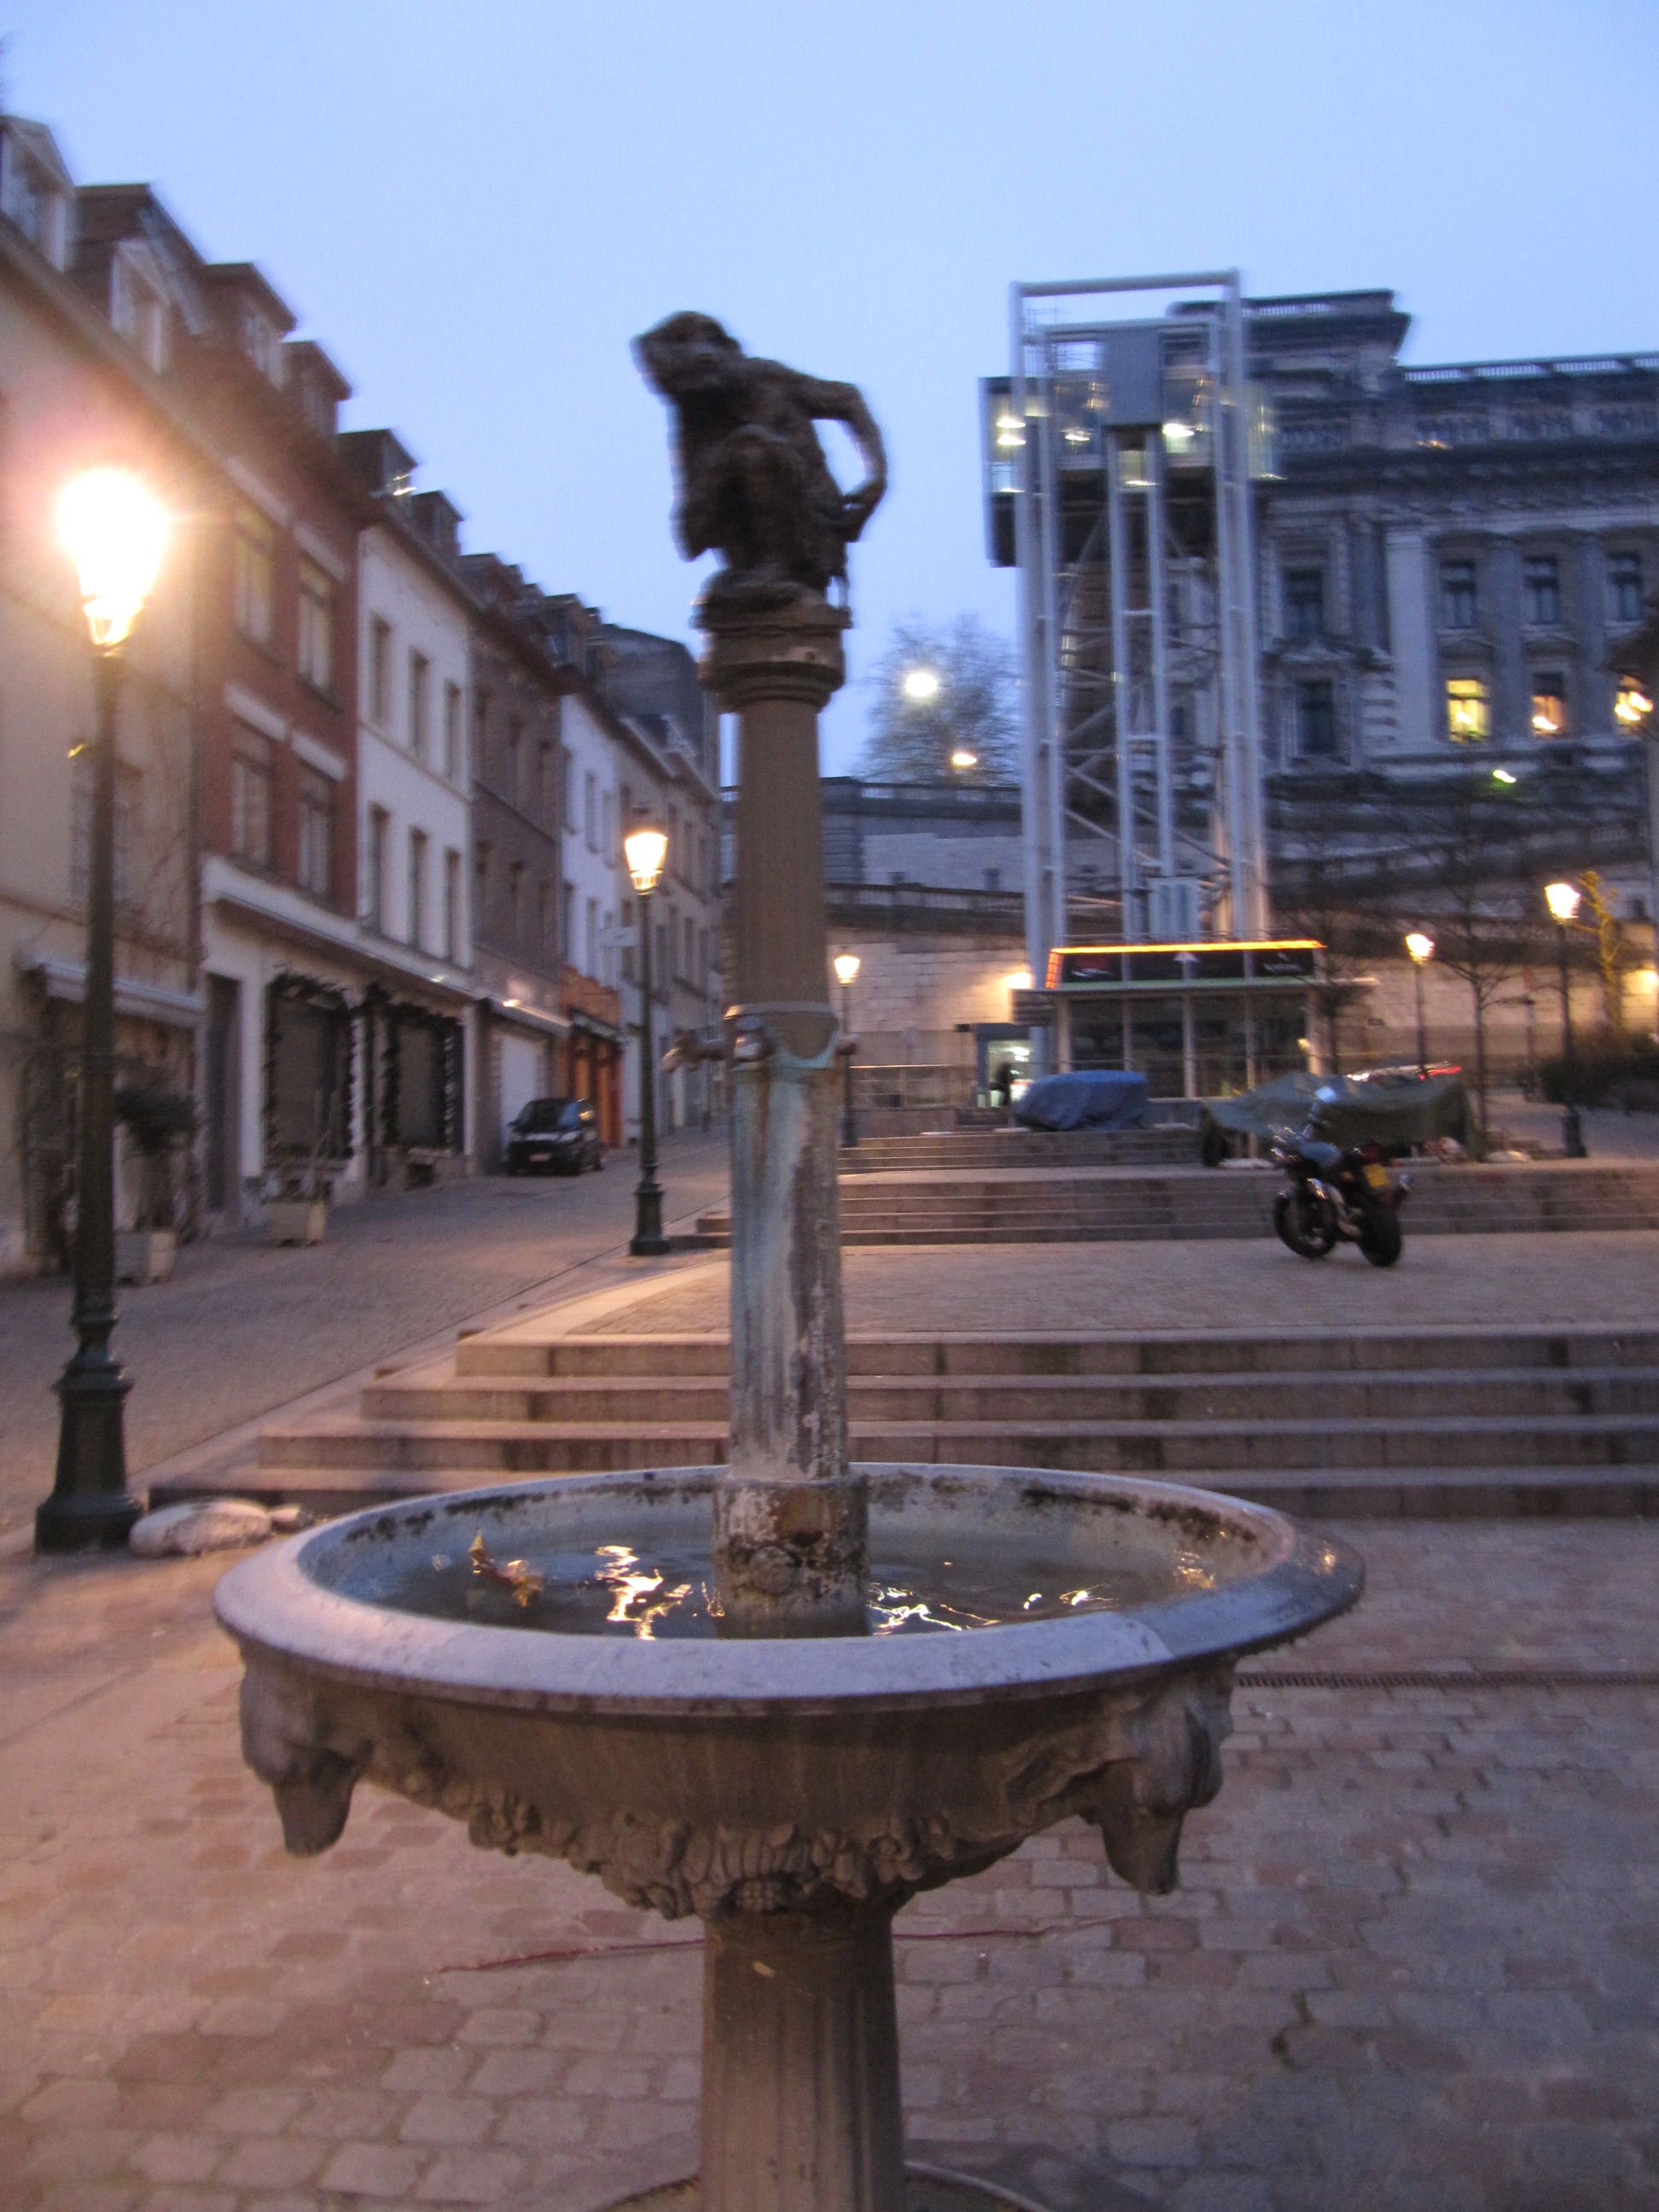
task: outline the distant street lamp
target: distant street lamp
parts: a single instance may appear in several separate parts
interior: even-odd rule
[[[1432,957],[1435,949],[1433,939],[1420,932],[1412,932],[1406,936],[1404,942],[1413,965],[1415,988],[1417,1053],[1420,1076],[1425,1079],[1427,1075],[1423,970],[1425,964]]]
[[[1577,1087],[1571,1012],[1568,957],[1568,930],[1577,916],[1581,900],[1580,890],[1568,882],[1555,882],[1546,886],[1545,897],[1558,932],[1559,981],[1561,1010],[1564,1110],[1563,1116],[1563,1146],[1567,1158],[1580,1158],[1587,1156],[1576,1096]]]
[[[969,772],[979,765],[979,756],[970,748],[965,745],[957,745],[950,755],[950,765],[955,770],[961,772]]]
[[[845,953],[835,957],[832,965],[842,988],[843,1086],[841,1146],[850,1150],[859,1143],[854,1094],[852,1034],[850,1017],[850,990],[862,963],[858,955]]]
[[[137,479],[121,471],[100,468],[71,481],[59,501],[59,535],[75,563],[94,655],[95,724],[91,746],[92,798],[88,878],[86,977],[82,1008],[76,1164],[73,1324],[78,1345],[55,1387],[61,1402],[59,1443],[53,1492],[36,1509],[35,1548],[52,1553],[122,1545],[142,1508],[126,1489],[123,1405],[131,1382],[108,1347],[115,1321],[113,1106],[115,1062],[114,1032],[115,776],[118,714],[126,646],[158,573],[168,528],[165,511]]]
[[[660,1256],[671,1249],[662,1230],[661,1190],[656,1178],[655,1071],[653,1038],[651,896],[661,876],[668,843],[665,832],[647,822],[641,822],[623,839],[625,859],[638,899],[641,1004],[641,1174],[635,1194],[636,1218],[629,1250],[635,1256]]]

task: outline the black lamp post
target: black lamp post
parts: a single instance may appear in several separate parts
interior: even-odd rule
[[[1426,1080],[1427,1065],[1423,974],[1425,965],[1433,954],[1435,942],[1425,933],[1414,931],[1407,934],[1404,942],[1413,963],[1415,986],[1416,1039],[1419,1077]]]
[[[649,823],[641,823],[624,838],[624,852],[638,902],[641,1004],[641,1175],[635,1194],[635,1227],[629,1249],[635,1256],[660,1256],[672,1249],[662,1231],[662,1192],[656,1178],[655,1077],[653,1039],[651,896],[660,877],[667,848],[666,835]]]
[[[1582,896],[1576,886],[1562,881],[1547,885],[1544,896],[1557,927],[1562,1042],[1564,1106],[1562,1122],[1564,1150],[1569,1158],[1583,1158],[1587,1153],[1576,1096],[1577,1087],[1571,1011],[1568,956],[1568,930],[1577,913]]]
[[[854,1087],[850,990],[862,964],[858,956],[845,952],[836,957],[832,964],[842,989],[843,1093],[840,1143],[843,1149],[854,1149],[859,1142]]]
[[[113,1108],[115,1064],[114,1015],[115,781],[118,713],[125,646],[155,577],[167,532],[164,512],[135,479],[116,470],[98,470],[74,481],[64,495],[60,517],[61,533],[76,564],[94,653],[95,726],[91,745],[92,793],[88,867],[86,979],[82,1006],[76,1165],[73,1325],[78,1345],[56,1385],[62,1411],[54,1488],[36,1510],[36,1550],[54,1553],[122,1545],[143,1508],[126,1489],[123,1407],[131,1382],[108,1345],[115,1324]]]

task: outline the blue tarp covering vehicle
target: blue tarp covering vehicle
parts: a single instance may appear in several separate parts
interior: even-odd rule
[[[1139,1127],[1146,1118],[1148,1083],[1144,1074],[1118,1071],[1082,1071],[1040,1078],[1030,1084],[1012,1108],[1013,1119],[1024,1127],[1047,1131],[1120,1130]]]

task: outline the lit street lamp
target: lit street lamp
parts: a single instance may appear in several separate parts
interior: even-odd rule
[[[1566,1157],[1578,1159],[1587,1156],[1575,1094],[1577,1089],[1571,1013],[1568,958],[1568,929],[1577,916],[1582,896],[1577,886],[1564,881],[1547,884],[1544,896],[1557,927],[1563,1060],[1563,1143]]]
[[[955,770],[961,772],[969,772],[979,765],[979,757],[969,746],[957,745],[950,754],[950,765]]]
[[[647,823],[641,823],[623,838],[625,858],[638,900],[641,1005],[641,1174],[635,1194],[636,1208],[635,1228],[629,1249],[635,1256],[659,1256],[671,1249],[662,1230],[661,1189],[656,1179],[655,1071],[653,1040],[651,897],[662,872],[668,842],[665,832]]]
[[[73,1324],[78,1344],[56,1386],[60,1402],[59,1444],[53,1490],[35,1512],[35,1542],[39,1552],[63,1552],[123,1544],[141,1509],[126,1487],[123,1408],[131,1382],[108,1346],[115,1325],[113,1107],[115,1063],[114,1030],[115,769],[118,714],[125,647],[155,580],[167,537],[166,513],[137,479],[120,471],[102,468],[77,477],[65,489],[58,509],[59,535],[77,568],[82,600],[94,652],[95,724],[91,746],[92,796],[88,882],[86,978],[82,1006],[76,1162]]]
[[[1432,957],[1435,948],[1433,939],[1422,932],[1412,932],[1406,936],[1404,942],[1413,965],[1415,992],[1417,1053],[1420,1077],[1426,1079],[1427,1073],[1423,977],[1424,966]]]
[[[845,953],[835,957],[832,964],[842,989],[843,1088],[841,1144],[846,1150],[856,1147],[858,1138],[854,1093],[852,1033],[850,1017],[850,990],[862,964],[858,955]]]
[[[937,698],[942,687],[940,678],[935,671],[925,666],[917,666],[906,672],[901,681],[900,688],[903,696],[913,703],[926,704]]]

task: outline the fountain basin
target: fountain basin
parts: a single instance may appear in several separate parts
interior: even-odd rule
[[[1181,1815],[1214,1794],[1234,1660],[1302,1633],[1354,1601],[1362,1581],[1354,1555],[1262,1507],[1171,1485],[1016,1469],[870,1467],[872,1556],[896,1545],[947,1559],[971,1543],[1006,1555],[1014,1588],[1026,1559],[1062,1563],[1084,1585],[1171,1568],[1165,1594],[1124,1607],[970,1631],[817,1640],[662,1640],[550,1632],[416,1615],[374,1598],[479,1534],[497,1559],[625,1540],[642,1555],[706,1529],[718,1468],[550,1480],[376,1509],[307,1533],[239,1565],[220,1584],[215,1605],[245,1654],[244,1752],[276,1793],[289,1850],[307,1855],[336,1840],[361,1778],[466,1821],[477,1844],[562,1856],[665,1916],[810,1908],[826,1899],[904,1896],[991,1863],[1041,1828],[1076,1812],[1099,1826],[1113,1867],[1145,1890],[1171,1887]]]

